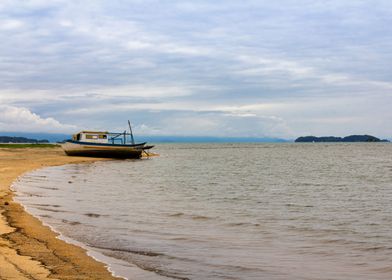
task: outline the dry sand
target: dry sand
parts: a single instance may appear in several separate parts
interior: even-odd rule
[[[25,212],[21,205],[13,201],[13,195],[10,186],[17,177],[24,173],[41,167],[100,160],[95,158],[67,157],[60,148],[8,149],[0,148],[0,279],[115,279],[102,263],[96,261],[87,255],[85,250],[57,239],[57,235],[37,219]]]

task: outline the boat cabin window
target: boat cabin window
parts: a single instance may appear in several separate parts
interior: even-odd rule
[[[81,138],[80,132],[79,134],[77,134],[76,139],[78,142]]]
[[[107,135],[101,135],[103,134],[98,135],[94,135],[88,134],[86,135],[86,139],[107,139]]]
[[[95,143],[108,143],[108,135],[104,133],[96,132],[98,133],[91,133],[93,132],[88,133],[82,132],[80,138],[81,138],[80,141],[85,141]]]

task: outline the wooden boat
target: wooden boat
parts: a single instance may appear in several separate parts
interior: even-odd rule
[[[146,146],[146,142],[140,143],[135,143],[132,132],[131,126],[129,125],[130,129],[130,133],[125,132],[121,133],[116,133],[97,131],[82,131],[73,135],[72,140],[68,140],[61,146],[67,155],[72,156],[104,157],[109,158],[140,158],[145,151],[152,148],[153,146]],[[131,143],[127,142],[128,136],[131,136]]]

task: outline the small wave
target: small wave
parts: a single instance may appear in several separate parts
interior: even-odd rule
[[[232,227],[241,226],[251,226],[258,227],[262,225],[258,223],[244,222],[231,222],[233,223],[228,223],[224,225]]]
[[[392,271],[392,267],[388,265],[388,266],[383,267],[375,269],[374,270],[374,271],[382,273],[391,273]]]
[[[200,215],[193,215],[190,217],[194,220],[209,220],[213,218],[211,217]]]
[[[64,219],[63,218],[62,222],[70,225],[79,225],[82,223],[75,221],[71,221]]]
[[[20,194],[24,195],[22,196],[31,197],[44,197],[43,195],[32,193],[20,192]]]
[[[135,262],[134,264],[143,270],[153,272],[161,276],[162,276],[173,279],[184,280],[190,280],[190,278],[182,276],[176,275],[167,271],[165,271],[154,266],[146,264],[143,264],[139,262]]]
[[[52,187],[45,187],[41,186],[38,188],[49,190],[60,190],[58,188]]]
[[[223,267],[228,268],[242,272],[251,270],[259,272],[264,272],[267,271],[261,268],[250,268],[245,266],[237,265],[226,265]],[[235,277],[234,279],[236,279]]]
[[[344,245],[348,243],[347,242],[346,240],[338,239],[327,239],[325,240],[321,240],[321,243],[326,244],[331,244],[335,243]]]
[[[177,217],[184,216],[184,213],[180,212],[172,214],[169,214],[170,217]]]
[[[179,276],[174,275],[168,272],[164,271],[160,269],[144,266],[141,266],[141,268],[145,270],[154,272],[159,275],[169,278],[181,280],[190,280],[190,278]]]
[[[170,238],[170,240],[177,241],[186,241],[191,239],[184,237],[172,237],[174,238]]]
[[[284,205],[287,207],[299,207],[308,208],[312,208],[315,206],[311,205],[302,205],[298,204],[288,203]]]
[[[176,212],[178,213],[168,214],[169,217],[181,217],[185,216],[189,217],[194,220],[207,220],[212,219],[214,218],[202,215],[188,215],[182,212]]]
[[[135,250],[123,248],[110,247],[98,246],[94,246],[95,248],[105,250],[115,251],[119,252],[123,252],[140,255],[153,257],[164,256],[164,254],[160,253],[153,252],[151,251]]]
[[[62,207],[60,205],[56,205],[55,203],[55,205],[49,204],[31,204],[35,206],[46,207],[53,207],[57,208]]]
[[[366,251],[374,251],[387,250],[391,249],[391,248],[383,246],[374,246],[372,247],[362,248],[359,250]]]
[[[44,214],[45,215],[39,215],[39,217],[46,218],[52,218],[52,216]]]
[[[62,212],[64,213],[69,211],[59,210],[54,209],[43,207],[37,207],[36,209],[47,211],[51,212],[55,212],[58,213]]]
[[[101,217],[101,215],[100,214],[92,213],[85,213],[87,214],[83,214],[86,216],[96,218]]]

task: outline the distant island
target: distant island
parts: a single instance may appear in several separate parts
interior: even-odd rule
[[[326,136],[321,137],[311,136],[306,136],[300,137],[295,140],[295,142],[389,142],[388,140],[384,139],[382,140],[376,137],[369,135],[351,135],[349,136],[344,137]]]
[[[41,140],[33,139],[22,137],[3,136],[2,136],[0,136],[0,143],[49,143],[49,141],[45,139]]]

